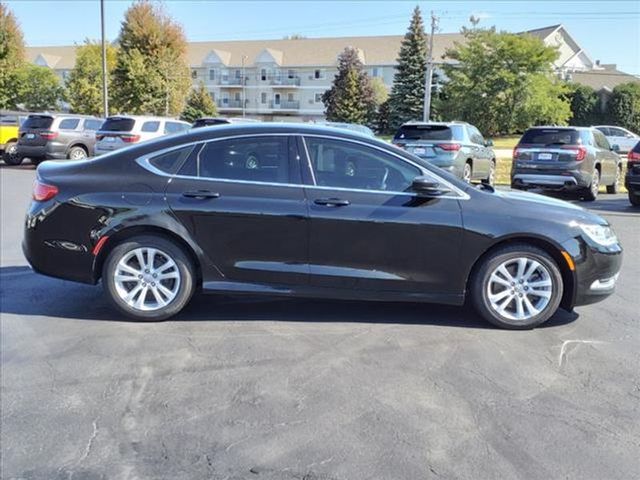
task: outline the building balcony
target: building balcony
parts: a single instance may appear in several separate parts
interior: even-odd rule
[[[270,108],[274,110],[299,110],[300,106],[300,102],[298,101],[281,101],[278,103],[273,102],[275,101],[271,101],[269,105]]]
[[[230,100],[217,100],[217,106],[222,109],[236,108],[238,109],[242,108],[242,101],[240,100],[234,100],[228,99]]]
[[[296,87],[300,85],[300,77],[271,77],[269,80],[269,84],[274,87]]]
[[[245,78],[243,83],[243,78],[237,77],[231,77],[227,78],[217,78],[212,82],[221,86],[240,87],[247,83]]]

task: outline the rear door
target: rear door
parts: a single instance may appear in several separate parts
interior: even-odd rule
[[[473,172],[474,178],[487,178],[489,174],[491,156],[491,152],[485,145],[485,141],[482,135],[476,127],[472,126],[467,126],[473,150]]]
[[[615,180],[615,176],[617,172],[619,157],[615,152],[611,151],[611,147],[608,140],[602,132],[593,128],[593,132],[595,143],[596,157],[601,166],[601,184],[611,185]]]
[[[226,281],[268,285],[300,285],[308,283],[308,220],[307,207],[301,182],[296,143],[286,135],[263,135],[241,136],[210,141],[198,146],[196,152],[171,181],[166,192],[166,198],[173,212],[188,230]]]
[[[80,131],[81,123],[81,119],[77,117],[61,117],[57,119],[57,126],[55,121],[54,124],[54,129],[57,131],[58,135],[54,141],[60,143],[59,148],[67,150],[72,143],[81,138],[82,134]]]

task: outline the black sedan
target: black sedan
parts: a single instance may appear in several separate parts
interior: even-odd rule
[[[43,163],[38,169],[32,203],[27,214],[23,250],[34,269],[43,274],[93,284],[100,281],[116,309],[137,320],[162,320],[179,313],[196,291],[443,303],[461,306],[468,298],[483,317],[502,328],[529,328],[545,322],[560,307],[567,309],[604,299],[613,292],[623,256],[621,246],[607,221],[579,207],[530,193],[497,191],[489,186],[472,187],[405,151],[369,137],[332,128],[291,125],[258,124],[205,128],[148,142],[90,160]]]

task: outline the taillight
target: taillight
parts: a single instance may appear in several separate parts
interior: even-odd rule
[[[41,137],[47,140],[52,140],[56,138],[59,134],[58,132],[50,131],[43,131],[38,134],[41,136]]]
[[[519,156],[520,154],[520,150],[518,146],[515,146],[512,153],[512,160],[516,160]]]
[[[47,201],[53,198],[57,195],[59,191],[56,186],[46,184],[36,179],[34,182],[32,196],[33,200],[41,202]]]
[[[400,143],[393,142],[392,145],[393,145],[399,148],[403,148],[403,145]]]
[[[576,153],[575,154],[575,160],[577,161],[581,161],[585,159],[587,154],[587,150],[585,146],[564,146],[561,148],[567,150],[571,150]]]
[[[98,134],[96,133],[95,137],[97,141],[100,141],[106,136],[102,134]]]
[[[640,152],[631,151],[630,153],[629,151],[627,158],[630,163],[640,162]]]
[[[126,134],[121,134],[120,137],[124,143],[134,143],[140,140],[140,135]]]
[[[442,144],[436,144],[435,147],[439,148],[445,151],[457,151],[461,149],[461,145],[457,143],[444,143]]]

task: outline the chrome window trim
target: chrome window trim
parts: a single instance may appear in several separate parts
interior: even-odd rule
[[[201,144],[203,149],[205,143],[238,138],[247,138],[281,136],[301,136],[306,153],[307,148],[304,136],[310,136],[360,144],[386,153],[414,166],[421,172],[433,176],[453,190],[457,195],[443,195],[432,198],[444,199],[469,200],[470,196],[449,182],[419,165],[394,153],[373,145],[357,140],[318,134],[303,134],[296,132],[279,132],[275,133],[240,134],[208,139],[204,139],[172,146],[143,155],[135,159],[135,163],[154,174],[170,179],[175,178],[206,181],[254,185],[277,186],[291,188],[310,188],[326,190],[352,191],[359,193],[367,193],[387,195],[406,195],[419,198],[419,194],[412,192],[354,189],[335,187],[316,186],[314,177],[314,185],[270,182],[240,180],[217,178],[207,178],[196,176],[173,174],[162,171],[149,162],[153,158],[171,151]],[[307,153],[307,162],[310,162],[310,157]]]

